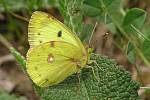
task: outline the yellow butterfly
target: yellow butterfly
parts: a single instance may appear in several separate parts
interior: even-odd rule
[[[89,54],[78,37],[67,27],[64,24],[57,20],[52,16],[40,11],[36,11],[32,14],[28,27],[28,38],[30,46],[30,47],[29,51],[28,49],[26,66],[27,72],[28,74],[35,84],[41,87],[45,87],[54,85],[59,83],[65,79],[69,76],[75,73],[80,72],[82,68],[84,68],[86,64],[88,61]]]

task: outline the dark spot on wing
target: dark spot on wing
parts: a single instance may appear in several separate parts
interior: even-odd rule
[[[62,31],[60,31],[57,33],[57,37],[62,37]]]
[[[37,75],[40,77],[43,75],[39,74]]]
[[[48,82],[50,80],[46,79],[45,78],[45,82]]]
[[[82,67],[78,64],[76,64],[78,69],[82,69]]]
[[[37,56],[40,56],[38,53]]]
[[[43,43],[41,42],[43,41],[39,40],[40,43]]]
[[[36,68],[35,66],[35,70],[38,70],[37,66]]]
[[[50,41],[50,47],[54,47],[55,45],[54,46],[54,41]]]
[[[38,35],[41,35],[39,32]]]

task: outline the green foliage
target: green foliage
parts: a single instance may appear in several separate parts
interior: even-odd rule
[[[36,10],[42,8],[48,8],[52,6],[50,5],[55,5],[55,0],[10,0],[12,1],[8,0],[0,0],[0,12],[2,12],[6,11],[6,7],[7,7],[7,11],[13,11],[28,10],[30,12],[34,10]]]
[[[59,0],[59,7],[58,7],[60,11],[64,18],[64,22],[67,26],[71,28],[74,33],[81,34],[81,33],[83,29],[83,24],[81,23],[83,20],[82,7],[81,9],[82,5],[82,1],[84,0]]]
[[[150,59],[150,41],[149,40],[145,40],[143,43],[143,48],[142,49],[145,56],[149,61]]]
[[[129,37],[132,39],[131,43],[139,47],[140,47],[139,44],[140,43],[142,42],[142,38],[144,38],[144,34],[140,32],[137,31],[140,29],[142,29],[142,27],[144,24],[146,17],[146,12],[144,10],[137,8],[132,8],[134,9],[130,9],[126,14],[124,17],[123,21],[122,26],[124,30],[128,36]]]
[[[17,97],[14,95],[12,95],[4,91],[1,91],[0,89],[0,100],[28,100],[24,97]]]
[[[99,11],[102,13],[100,14],[92,14],[97,20],[101,22],[101,21],[105,22],[106,25],[109,30],[113,33],[117,33],[117,34],[120,39],[120,32],[122,36],[123,35],[122,39],[123,38],[125,37],[128,41],[129,42],[133,45],[133,48],[135,48],[134,55],[140,56],[137,58],[139,58],[149,67],[150,67],[150,63],[146,56],[145,55],[145,50],[142,49],[144,48],[143,45],[145,44],[144,40],[150,41],[150,40],[147,35],[148,33],[149,35],[150,31],[147,32],[148,29],[146,29],[143,27],[146,27],[144,23],[146,18],[146,13],[144,10],[137,8],[129,9],[127,12],[123,10],[122,0],[95,0],[91,1],[89,0],[85,0],[84,3],[85,4],[87,8],[85,9],[90,9],[91,7],[97,9],[97,10],[93,12]],[[142,32],[142,28],[143,28],[145,29],[146,33]],[[130,56],[128,56],[130,62],[133,58],[129,58]],[[115,30],[118,29],[119,31],[119,32]],[[98,2],[96,3],[92,4],[94,3],[92,2]],[[132,53],[132,57],[133,57],[133,51]],[[123,45],[121,44],[117,43],[120,45]],[[149,50],[148,48],[147,50]],[[136,60],[135,58],[134,60]],[[111,23],[113,24],[110,24]],[[131,52],[130,53],[131,55]]]
[[[85,25],[83,27],[82,34],[80,34],[79,39],[80,37],[81,41],[85,41],[87,43],[89,40],[92,34],[93,28],[94,30],[94,25],[90,24]]]
[[[133,47],[132,43],[129,42],[127,46],[128,46],[127,49],[126,53],[129,61],[131,64],[134,64],[136,60],[136,54],[134,46]]]
[[[99,4],[100,4],[98,0],[93,0],[92,2],[89,0],[84,0],[84,1],[83,5],[84,3],[83,7],[83,11],[85,15],[92,17],[98,16],[102,14],[102,10]]]
[[[114,61],[102,56],[93,54],[91,56],[91,60],[96,62],[91,63],[89,66],[92,66],[94,70],[94,73],[93,72],[91,68],[84,69],[80,74],[80,82],[79,84],[78,76],[75,74],[68,78],[63,82],[57,85],[50,87],[44,89],[39,87],[36,87],[38,94],[40,94],[41,99],[44,100],[52,100],[50,99],[57,100],[94,100],[92,99],[99,100],[106,100],[110,99],[117,100],[125,99],[132,100],[139,100],[139,95],[138,97],[137,91],[139,87],[139,84],[132,80],[130,74],[124,70],[119,67]],[[98,80],[92,75],[95,74],[98,79]]]
[[[122,24],[124,29],[125,29],[126,32],[130,34],[135,33],[135,31],[132,26],[132,25],[138,29],[140,29],[144,24],[146,17],[146,12],[144,10],[137,8],[132,8],[134,9],[130,9],[126,14],[123,20],[123,24]]]

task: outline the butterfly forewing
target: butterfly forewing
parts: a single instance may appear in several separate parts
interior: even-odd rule
[[[28,31],[28,35],[30,47],[33,47],[40,44],[41,43],[42,43],[50,41],[63,41],[76,45],[78,47],[83,49],[82,43],[81,42],[78,38],[73,32],[72,34],[72,31],[59,21],[52,16],[40,11],[37,11],[33,13],[30,20],[29,25]]]

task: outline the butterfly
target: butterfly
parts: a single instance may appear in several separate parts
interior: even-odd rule
[[[33,12],[33,13],[29,22],[28,29],[28,39],[30,47],[30,48],[27,53],[27,55],[26,70],[29,76],[35,84],[41,87],[46,87],[54,85],[59,83],[66,79],[69,76],[75,73],[79,72],[84,68],[88,61],[89,57],[89,53],[80,40],[77,36],[77,35],[72,32],[69,28],[59,21],[52,16],[44,12],[38,11]]]

